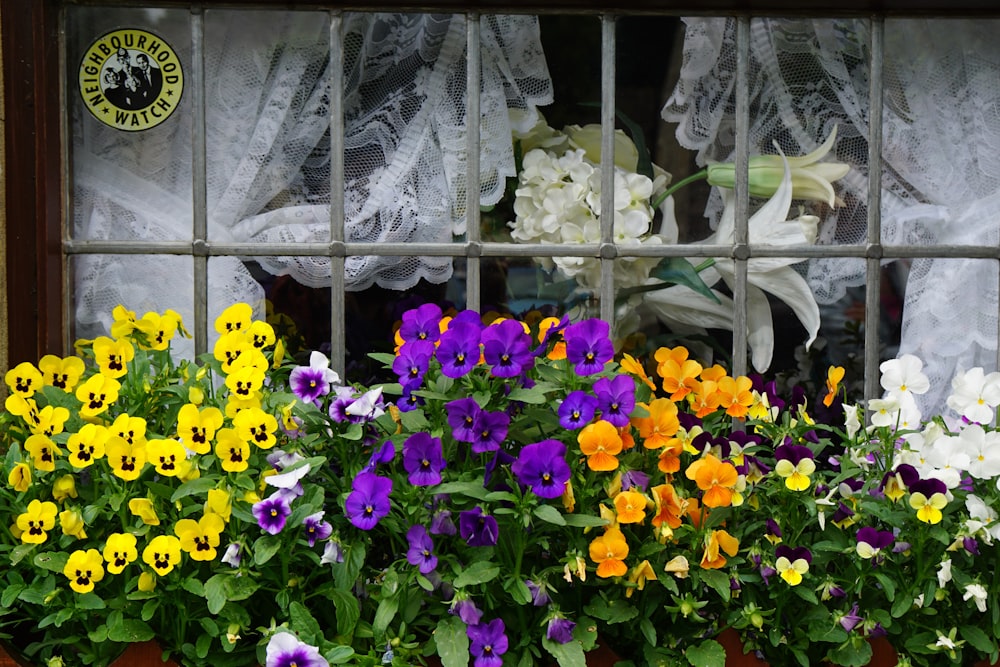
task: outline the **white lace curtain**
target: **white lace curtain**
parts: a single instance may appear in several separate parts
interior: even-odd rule
[[[206,11],[204,49],[206,91],[208,236],[210,242],[324,242],[329,240],[330,145],[329,22],[327,13],[243,11]],[[360,242],[446,242],[464,231],[466,123],[466,21],[459,15],[345,13],[345,239]],[[78,100],[72,107],[73,238],[88,240],[191,241],[193,212],[191,128],[194,107],[189,77],[182,105],[170,120],[145,132],[128,133],[105,127],[87,114]],[[517,116],[532,124],[536,106],[552,102],[552,90],[535,16],[482,16],[481,21],[482,58],[480,200],[485,206],[500,200],[506,177],[514,175],[509,108],[529,112]],[[121,302],[140,312],[172,308],[192,318],[193,276],[191,259],[177,256],[81,255],[74,264],[77,334],[92,335],[108,329],[112,307]],[[124,25],[154,31],[174,47],[186,67],[192,61],[189,11],[70,8],[69,45],[81,53],[96,36]],[[348,257],[345,277],[347,290],[359,290],[374,285],[405,290],[423,279],[440,284],[451,277],[451,257]],[[238,258],[212,258],[209,263],[209,316],[237,300],[262,306],[262,288]],[[270,275],[288,275],[314,288],[330,284],[330,261],[321,257],[261,257],[256,259]]]
[[[883,244],[960,244],[995,247],[1000,243],[1000,43],[996,42],[1000,21],[936,19],[888,19],[885,24],[882,204]],[[812,151],[838,125],[837,158],[855,166],[838,188],[845,205],[831,214],[821,232],[822,243],[865,243],[866,235],[869,34],[864,20],[755,19],[750,23],[751,152],[772,152],[772,140],[777,140],[787,154]],[[996,369],[998,310],[998,267],[995,261],[959,259],[913,259],[906,288],[900,353],[914,353],[924,360],[933,388],[922,400],[921,409],[942,411],[954,372],[975,366]],[[687,18],[681,79],[663,111],[664,120],[679,123],[676,136],[684,147],[697,150],[699,159],[733,159],[735,129],[735,21],[723,19]],[[819,302],[830,304],[843,297],[847,288],[865,283],[864,263],[860,260],[826,258],[809,261],[807,276]],[[710,204],[708,215],[718,216],[718,207]]]

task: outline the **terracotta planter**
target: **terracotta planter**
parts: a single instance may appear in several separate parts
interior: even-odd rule
[[[110,667],[180,667],[180,665],[172,659],[163,660],[163,648],[154,640],[143,642],[131,643],[121,655],[111,663]]]

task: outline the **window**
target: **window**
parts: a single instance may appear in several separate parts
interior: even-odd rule
[[[933,129],[956,117],[940,111],[940,101],[917,109],[906,93],[916,81],[942,95],[957,92],[945,86],[933,58],[916,59],[927,71],[917,72],[895,53],[926,25],[917,20],[870,15],[864,2],[814,10],[859,18],[819,19],[784,31],[780,22],[745,16],[728,24],[695,19],[684,34],[679,18],[685,9],[643,6],[640,18],[596,13],[584,3],[548,10],[538,18],[515,11],[507,20],[485,13],[451,15],[465,7],[447,5],[441,15],[421,15],[419,24],[376,20],[373,14],[325,9],[303,2],[300,9],[200,8],[168,3],[144,8],[51,2],[14,12],[14,2],[3,3],[4,63],[7,101],[8,276],[10,277],[10,360],[37,358],[39,351],[66,349],[73,337],[98,331],[101,316],[146,283],[186,302],[175,307],[190,316],[198,351],[209,349],[210,306],[247,295],[282,289],[281,304],[307,299],[304,308],[314,315],[299,321],[300,331],[313,326],[307,344],[329,339],[335,366],[360,358],[372,340],[390,339],[382,330],[361,329],[377,319],[375,307],[420,290],[476,310],[494,303],[539,305],[537,257],[589,256],[605,273],[594,295],[597,310],[606,320],[620,317],[615,308],[614,262],[628,256],[732,258],[734,271],[725,295],[733,297],[734,339],[721,346],[733,351],[736,371],[753,365],[748,308],[755,282],[747,271],[759,258],[811,257],[812,284],[856,285],[852,293],[836,289],[820,297],[830,302],[830,313],[844,313],[840,296],[856,302],[868,323],[887,316],[886,330],[903,295],[893,292],[902,262],[882,267],[885,259],[916,260],[919,281],[905,289],[931,292],[949,281],[997,283],[997,240],[961,235],[996,190],[988,153],[970,145],[984,176],[978,181],[954,170],[952,184],[972,185],[981,209],[948,210],[930,190],[938,178],[922,169],[928,138],[953,135],[911,127],[909,141],[896,142],[907,127],[871,121],[930,118]],[[611,225],[604,226],[599,241],[567,248],[514,244],[497,208],[513,159],[490,149],[509,128],[499,122],[465,133],[467,115],[501,119],[496,94],[516,110],[540,109],[555,128],[567,123],[619,124],[613,109],[638,108],[637,99],[653,99],[654,113],[638,118],[650,137],[672,135],[674,127],[656,116],[665,107],[673,123],[686,123],[688,148],[654,152],[677,174],[692,169],[693,147],[705,158],[741,162],[780,138],[785,151],[808,152],[825,137],[818,129],[851,118],[853,126],[840,126],[837,156],[859,166],[842,185],[851,196],[838,211],[822,211],[824,244],[809,247],[760,247],[739,222],[732,242],[637,249],[616,243]],[[184,71],[181,101],[159,100],[177,112],[148,130],[103,125],[77,90],[82,64],[95,41],[117,30],[146,30],[152,36],[143,47],[125,44],[127,66],[111,67],[113,76],[133,70],[141,53],[153,56],[152,71],[171,75],[152,49],[154,37],[169,45]],[[405,166],[418,188],[395,189],[371,176],[403,168],[390,160],[361,170],[360,147],[372,140],[358,129],[362,111],[373,108],[373,100],[417,90],[410,99],[395,98],[398,129],[433,111],[436,117],[433,167],[410,160]],[[397,86],[357,88],[360,58],[377,45],[414,44],[412,34],[437,51],[427,62],[449,61],[451,69],[429,69],[452,95],[449,108],[420,106],[428,72],[389,72]],[[980,103],[954,127],[987,128],[985,136],[994,139],[996,62],[949,63]],[[997,288],[971,289],[968,311],[981,317],[967,361],[995,366]],[[677,89],[667,64],[683,67],[696,56],[694,39],[721,44],[712,74],[689,82],[694,87],[687,102],[669,91]],[[888,353],[879,326],[860,329],[845,354],[864,346],[865,392],[874,396],[877,363]],[[775,351],[794,366],[793,348],[806,338],[793,311],[774,314],[775,327],[790,323]],[[663,53],[656,73],[636,47],[676,34],[676,54]],[[118,125],[145,122],[166,107],[119,102]],[[959,301],[941,296],[917,323],[929,337],[948,320],[940,314]],[[819,122],[793,131],[773,125],[814,107]],[[676,201],[682,220],[700,222],[704,201]],[[790,79],[795,44],[808,44],[819,55],[797,63]],[[736,220],[747,220],[761,202],[735,199]],[[865,165],[884,161],[880,187],[870,188]],[[415,220],[437,215],[438,223],[419,226],[426,235],[399,232]],[[918,225],[893,206],[920,204]],[[985,1],[947,9],[972,13],[988,10]],[[551,79],[529,68],[543,53]],[[709,228],[681,229],[692,241],[708,236]],[[16,286],[34,276],[38,290],[22,294]],[[766,86],[786,86],[788,97],[767,96]],[[418,137],[394,134],[393,149]],[[480,182],[479,196],[466,194],[465,183]],[[533,54],[522,47],[535,38],[542,52]],[[970,348],[939,351],[954,360]],[[368,195],[378,189],[385,201],[376,207]],[[810,87],[816,81],[839,81],[839,87]],[[884,7],[918,13],[934,7]],[[720,202],[709,202],[710,215],[719,216]],[[986,292],[985,308],[970,297]],[[699,125],[708,112],[715,127]],[[566,31],[553,46],[544,40]],[[578,59],[558,62],[563,51]],[[599,102],[603,107],[582,107],[579,102]]]

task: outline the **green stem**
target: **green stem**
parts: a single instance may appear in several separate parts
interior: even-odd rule
[[[660,195],[653,201],[651,205],[653,209],[657,208],[671,195],[683,187],[694,182],[707,179],[708,175],[707,169],[703,169],[671,185]]]

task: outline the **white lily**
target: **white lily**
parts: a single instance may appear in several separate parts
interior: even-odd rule
[[[817,336],[820,324],[819,308],[806,280],[790,266],[799,262],[802,258],[750,258],[747,263],[748,340],[752,353],[752,364],[757,371],[762,372],[768,368],[773,354],[773,327],[771,311],[765,292],[772,294],[789,305],[807,332],[806,348],[810,346]],[[754,245],[809,245],[815,242],[815,228],[819,220],[813,216],[802,216],[791,220],[787,219],[792,199],[792,183],[790,161],[782,153],[783,176],[773,195],[748,221],[749,242]],[[702,243],[731,245],[735,232],[735,199],[731,191],[722,190],[725,206],[716,232]],[[707,284],[712,285],[711,272],[715,271],[732,287],[735,280],[735,259],[719,257],[712,268],[701,274]]]
[[[820,162],[831,150],[836,140],[837,126],[819,148],[804,156],[788,158],[777,155],[756,156],[749,159],[748,173],[750,195],[757,197],[770,197],[779,187],[786,161],[791,170],[792,198],[825,202],[832,207],[838,203],[831,182],[844,177],[849,171],[849,165],[837,162]],[[708,182],[718,187],[732,189],[735,183],[735,165],[731,163],[714,163],[707,166]]]

